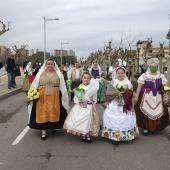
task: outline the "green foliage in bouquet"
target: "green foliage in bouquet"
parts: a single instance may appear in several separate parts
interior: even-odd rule
[[[76,95],[78,99],[82,99],[83,97],[84,92],[85,90],[80,86],[78,87],[73,89],[74,94]]]
[[[71,92],[72,92],[71,88],[72,82],[69,78],[67,81],[66,79],[66,83],[68,87],[70,93]]]

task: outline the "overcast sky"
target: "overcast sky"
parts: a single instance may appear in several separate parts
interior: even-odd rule
[[[0,36],[0,45],[11,47],[12,44],[16,44],[19,46],[22,44],[28,44],[30,49],[38,49],[44,52],[44,15],[47,18],[59,18],[59,20],[46,22],[46,51],[52,53],[53,53],[54,49],[61,49],[61,42],[68,43],[70,44],[63,44],[63,49],[68,50],[73,49],[78,57],[88,57],[90,53],[98,50],[103,50],[104,44],[107,45],[109,41],[112,41],[112,46],[114,47],[119,44],[121,35],[130,36],[129,41],[133,40],[136,37],[132,47],[135,48],[135,43],[139,40],[143,41],[152,36],[153,41],[152,45],[159,48],[159,43],[165,41],[164,45],[168,45],[168,41],[165,36],[170,28],[170,22],[169,18],[170,10],[170,0],[47,0],[0,0],[0,19],[5,23],[11,20],[10,29],[11,30]],[[126,45],[127,40],[124,40],[124,48]]]

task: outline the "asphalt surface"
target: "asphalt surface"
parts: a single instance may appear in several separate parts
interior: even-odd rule
[[[117,146],[113,145],[111,141],[100,137],[91,139],[93,140],[91,144],[86,143],[82,143],[80,137],[67,134],[65,130],[59,130],[55,135],[48,131],[47,136],[47,140],[43,141],[40,139],[41,131],[29,129],[27,127],[28,116],[27,107],[27,101],[25,93],[21,91],[22,80],[17,80],[17,87],[11,90],[7,88],[7,84],[3,83],[0,84],[0,153],[0,170],[58,170],[131,170],[170,170],[170,125],[164,130],[154,134],[150,134],[146,137],[141,134],[138,138],[130,142],[122,142]],[[103,110],[100,103],[96,105],[100,116],[100,120],[102,120]],[[17,140],[21,135],[22,137],[18,142]],[[74,105],[71,102],[71,107]],[[22,136],[23,132],[25,136]]]

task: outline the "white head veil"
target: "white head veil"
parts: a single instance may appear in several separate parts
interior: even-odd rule
[[[46,72],[46,64],[49,59],[47,59],[43,64],[39,70],[33,82],[32,83],[30,88],[32,88],[37,89],[39,84],[39,80],[41,75],[45,70]],[[54,62],[55,65],[54,70],[58,73],[57,74],[59,73],[56,71],[59,71],[59,69],[55,61]]]
[[[120,66],[116,68],[115,74],[115,78],[117,78],[117,74],[116,74],[118,69],[123,69],[125,71],[125,75],[124,80],[127,79],[128,79],[126,73],[126,69],[123,67]]]
[[[54,69],[59,77],[60,81],[60,90],[62,94],[62,103],[63,107],[67,110],[68,113],[69,111],[69,105],[68,94],[65,83],[63,75],[59,70],[59,69],[55,61],[54,62],[55,66]],[[45,71],[46,71],[46,64],[48,60],[49,60],[51,59],[47,59],[39,70],[33,82],[32,83],[30,88],[32,88],[37,89],[39,85],[39,82],[41,74]],[[30,118],[32,107],[32,101],[28,106],[28,110],[29,116]]]
[[[157,73],[159,74],[160,73],[159,68],[159,63],[158,59],[154,58],[149,62],[147,72],[148,74],[150,71],[150,67],[152,63],[153,63],[157,64],[158,68]]]
[[[28,62],[26,66],[26,69],[27,71],[30,70],[31,66],[30,68],[31,64],[31,62]]]
[[[97,68],[99,71],[99,76],[101,77],[102,76],[102,72],[101,68],[98,63],[97,60],[94,60],[92,63],[92,65],[90,69],[89,70],[90,75],[93,67],[94,67],[93,63],[97,63],[98,65],[97,64]]]

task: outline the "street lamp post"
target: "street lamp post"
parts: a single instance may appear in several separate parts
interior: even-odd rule
[[[62,64],[62,44],[68,44],[70,43],[65,43],[61,42],[61,49],[60,53],[61,61],[61,66]]]
[[[57,20],[59,20],[59,18],[51,19],[44,17],[44,63],[46,59],[46,21]]]

